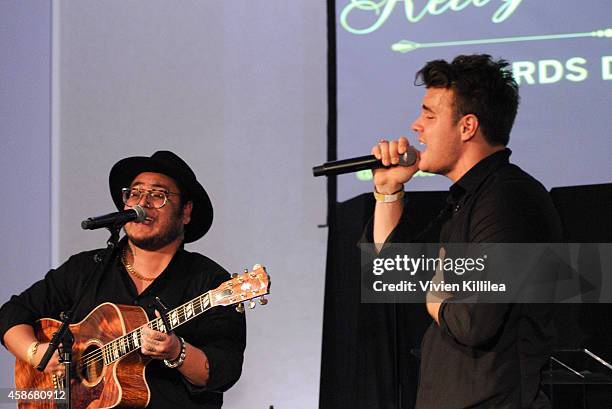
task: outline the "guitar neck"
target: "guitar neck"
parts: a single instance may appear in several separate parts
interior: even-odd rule
[[[141,338],[143,326],[148,326],[155,330],[167,333],[212,308],[219,305],[226,306],[237,304],[259,297],[262,305],[268,302],[262,297],[269,293],[270,279],[262,265],[255,265],[252,271],[245,271],[242,275],[234,274],[231,279],[223,283],[218,287],[199,296],[166,313],[167,321],[172,328],[166,329],[162,318],[153,319],[146,324],[102,346],[101,350],[81,357],[81,364],[86,364],[94,360],[100,360],[100,354],[106,366],[141,347]]]
[[[149,321],[146,325],[155,330],[167,333],[212,308],[211,301],[213,294],[213,289],[199,296],[168,312],[167,315],[168,321],[171,327],[168,331],[160,317]],[[141,346],[141,336],[144,325],[106,344],[102,348],[102,353],[105,365],[111,364],[127,354],[140,348]]]

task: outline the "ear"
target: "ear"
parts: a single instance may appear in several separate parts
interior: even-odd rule
[[[183,214],[182,216],[183,220],[183,224],[186,225],[190,222],[191,218],[191,214],[193,209],[193,202],[191,201],[187,201],[183,206]]]
[[[466,142],[472,139],[476,133],[479,127],[479,122],[477,117],[473,114],[467,114],[462,117],[459,122],[459,127],[462,141]]]

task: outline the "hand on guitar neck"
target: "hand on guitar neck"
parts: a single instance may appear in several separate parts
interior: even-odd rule
[[[149,327],[144,327],[142,331],[141,340],[141,353],[155,359],[173,361],[178,358],[181,351],[181,343],[177,336],[174,333],[168,334],[154,330]]]
[[[207,383],[209,376],[209,366],[208,359],[202,350],[194,347],[185,341],[180,341],[177,335],[173,333],[169,334],[155,330],[149,326],[144,326],[141,332],[141,346],[140,351],[142,354],[154,359],[163,360],[167,362],[175,362],[183,355],[182,359],[177,369],[191,384],[203,386]],[[183,354],[183,342],[185,346],[185,354]],[[159,318],[160,316],[156,310],[156,314]]]

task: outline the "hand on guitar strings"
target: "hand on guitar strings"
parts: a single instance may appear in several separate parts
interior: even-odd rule
[[[144,326],[141,332],[141,353],[155,359],[164,360],[164,359],[172,361],[178,357],[181,351],[181,345],[178,337],[174,334],[168,334],[154,330],[148,326]],[[156,314],[159,315],[156,310]]]
[[[61,378],[63,377],[65,368],[64,369],[64,364],[60,363],[58,350],[56,350],[49,361],[45,368],[44,373],[53,374],[57,376],[55,377]],[[42,359],[49,346],[49,343],[40,343],[33,357],[32,361],[38,365]]]

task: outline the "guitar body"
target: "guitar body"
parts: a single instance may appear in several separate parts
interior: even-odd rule
[[[72,405],[73,409],[95,409],[112,408],[119,405],[136,408],[144,408],[149,404],[150,393],[145,377],[145,366],[151,360],[136,350],[105,366],[101,357],[101,347],[106,344],[148,323],[145,311],[139,307],[104,303],[95,308],[84,320],[69,327],[74,336],[73,354]],[[55,388],[53,375],[40,372],[25,362],[17,359],[15,370],[15,383],[17,389],[43,389],[50,390]],[[53,335],[60,327],[60,322],[52,319],[41,319],[35,323],[36,336],[41,343],[50,341]],[[18,409],[54,409],[58,406],[53,401],[19,402]],[[100,357],[96,360],[81,358],[85,356]]]
[[[72,351],[72,366],[71,401],[73,409],[104,409],[118,407],[145,408],[150,402],[150,391],[145,378],[145,368],[152,359],[139,352],[142,327],[147,326],[155,330],[168,333],[166,325],[161,317],[149,321],[145,312],[141,307],[103,303],[96,308],[80,323],[69,325],[75,340]],[[264,297],[269,291],[270,279],[262,265],[255,265],[253,271],[234,276],[214,289],[202,294],[166,313],[165,317],[171,330],[216,306],[226,306],[238,304],[244,312],[243,302],[259,297],[262,306],[268,302]],[[15,383],[18,390],[63,390],[63,382],[51,374],[41,373],[27,363],[17,359],[15,369]],[[62,323],[52,319],[41,319],[35,323],[34,327],[37,338],[41,343],[49,342]],[[65,406],[65,400],[56,404],[53,400],[19,401],[18,409],[54,409]]]

